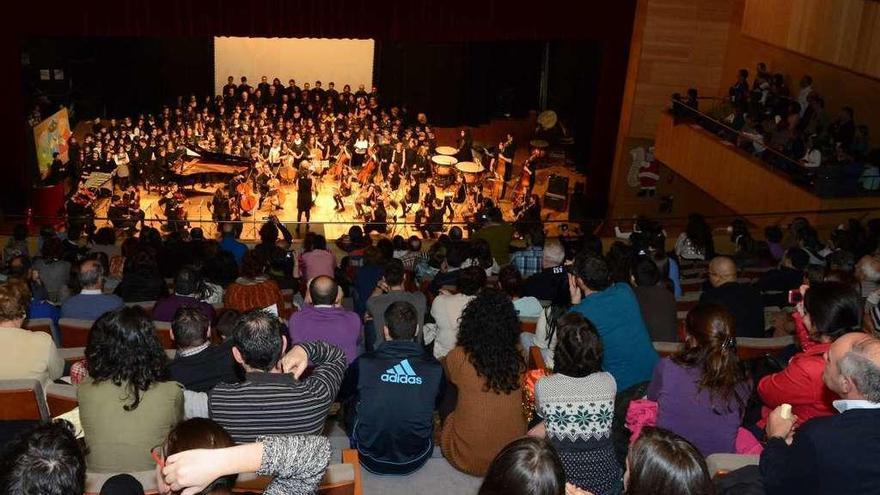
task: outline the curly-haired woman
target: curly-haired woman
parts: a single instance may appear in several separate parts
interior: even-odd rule
[[[89,453],[86,461],[91,472],[126,472],[150,470],[154,466],[149,450],[163,441],[169,432],[183,417],[183,391],[181,386],[174,382],[165,381],[167,358],[158,340],[153,323],[141,307],[124,307],[103,314],[94,324],[90,333],[85,353],[89,366],[89,378],[77,388],[81,420]]]
[[[442,453],[454,467],[469,474],[484,476],[494,456],[510,441],[525,434],[526,424],[523,414],[521,386],[525,363],[518,346],[520,324],[509,296],[494,290],[483,290],[465,307],[460,320],[457,345],[445,358],[444,367],[449,381],[457,388],[458,394],[455,410],[446,417],[441,436]]]

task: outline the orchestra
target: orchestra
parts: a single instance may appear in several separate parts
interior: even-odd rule
[[[195,96],[178,99],[176,105],[167,105],[156,113],[146,113],[123,119],[98,120],[75,147],[68,164],[73,186],[65,206],[67,216],[87,225],[94,224],[96,201],[108,196],[107,217],[116,228],[132,231],[145,219],[138,190],[160,195],[156,203],[166,220],[165,230],[176,230],[188,224],[188,198],[202,193],[212,220],[218,224],[253,216],[264,209],[269,215],[294,203],[298,222],[310,222],[312,210],[322,193],[332,198],[337,215],[353,205],[357,222],[364,222],[366,231],[386,232],[389,220],[415,215],[417,229],[432,235],[442,230],[445,219],[477,223],[488,199],[513,201],[520,211],[530,211],[535,177],[535,162],[540,156],[534,153],[524,162],[520,179],[513,182],[514,139],[509,132],[493,149],[477,148],[469,129],[462,129],[446,160],[437,165],[438,148],[433,129],[424,113],[411,120],[401,107],[383,108],[377,92],[352,93],[350,88],[322,93],[279,84],[257,94],[247,87],[229,85],[220,96],[199,101]],[[110,181],[95,185],[96,174],[109,174]],[[200,161],[211,163],[202,170],[193,171],[192,165]],[[493,176],[499,182],[500,194],[494,188]],[[480,159],[485,156],[491,159],[486,165]]]

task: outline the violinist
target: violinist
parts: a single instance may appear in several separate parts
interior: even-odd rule
[[[383,234],[387,232],[387,213],[384,202],[381,198],[376,198],[372,204],[372,211],[371,218],[364,224],[364,234],[368,234],[374,231]]]
[[[271,173],[267,165],[263,161],[258,161],[256,165],[256,174],[254,177],[254,187],[257,191],[259,195],[259,201],[258,199],[257,209],[261,209],[264,201],[268,196],[270,190],[269,181],[271,178]]]
[[[184,227],[187,223],[187,215],[184,207],[185,197],[178,184],[174,183],[171,188],[159,201],[159,205],[164,207],[164,211],[167,221],[166,229],[172,231],[176,231]]]
[[[409,176],[407,183],[407,191],[402,206],[404,215],[407,215],[412,207],[418,204],[420,199],[420,184],[416,177],[415,172]]]
[[[339,183],[334,192],[335,210],[341,213],[345,211],[343,198],[350,196],[352,191],[351,180],[351,172],[349,168],[345,167],[339,180]]]

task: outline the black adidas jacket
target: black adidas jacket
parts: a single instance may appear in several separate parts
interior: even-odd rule
[[[373,352],[362,355],[350,366],[339,399],[355,405],[356,409],[352,434],[357,443],[360,454],[380,463],[401,464],[422,457],[428,449],[433,449],[433,413],[445,382],[441,364],[417,342],[387,341]]]

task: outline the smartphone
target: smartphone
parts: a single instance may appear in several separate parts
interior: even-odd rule
[[[788,302],[792,305],[796,305],[801,302],[802,302],[803,298],[803,294],[801,293],[800,289],[794,289],[789,291],[788,298]]]

